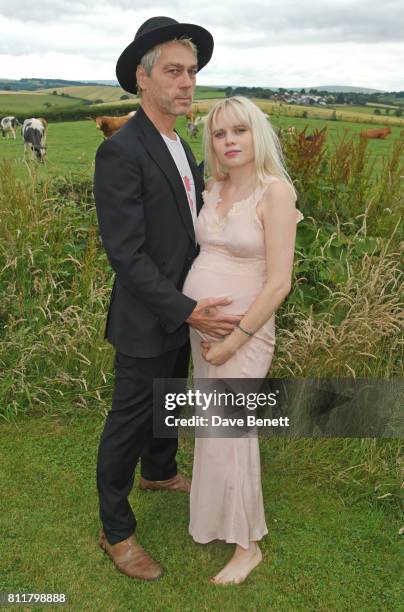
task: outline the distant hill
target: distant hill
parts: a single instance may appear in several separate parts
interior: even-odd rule
[[[0,78],[0,90],[11,91],[34,91],[40,89],[46,89],[70,86],[81,86],[87,83],[88,84],[93,85],[94,81],[85,82],[78,80],[76,81],[60,79],[36,78],[24,78],[17,80]]]
[[[343,92],[350,93],[370,93],[368,94],[377,93],[384,93],[385,90],[376,89],[359,87],[351,86],[339,86],[329,85],[327,86],[320,86],[312,87],[312,89],[316,89],[319,91],[337,92],[345,93]],[[307,90],[311,89],[311,87],[306,87]]]
[[[117,80],[89,80],[85,81],[81,80],[50,79],[46,78],[23,78],[18,80],[10,79],[0,78],[0,90],[22,91],[20,90],[31,91],[39,89],[43,90],[74,86],[81,87],[86,85],[93,86],[99,85],[102,86],[107,86],[120,89]],[[305,90],[315,89],[319,91],[355,93],[385,93],[384,90],[360,87],[350,86],[327,85],[327,86],[304,87]],[[215,86],[198,86],[198,89],[215,90],[224,89],[228,87],[236,87],[232,85],[219,85]],[[296,91],[300,91],[302,87],[289,87],[285,89]],[[261,86],[276,91],[280,88],[271,86]]]
[[[98,84],[107,85],[111,86],[118,87],[119,85],[117,80],[88,80],[90,81],[86,81],[86,83],[91,84]]]

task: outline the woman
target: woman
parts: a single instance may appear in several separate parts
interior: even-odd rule
[[[232,301],[224,310],[233,314],[245,314],[238,326],[220,341],[207,337],[202,340],[196,329],[190,328],[194,378],[265,378],[270,367],[275,343],[275,312],[290,291],[296,230],[296,223],[304,217],[295,207],[296,193],[285,168],[278,139],[265,115],[248,99],[238,96],[220,101],[211,110],[206,120],[204,132],[205,162],[211,175],[204,193],[204,205],[196,222],[196,236],[201,249],[185,281],[183,293],[197,300],[210,296],[230,296]],[[267,533],[262,496],[258,437],[238,438],[196,437],[190,502],[190,533],[196,542],[205,543],[219,538],[236,545],[232,559],[211,581],[217,584],[241,583],[263,558],[258,542]]]

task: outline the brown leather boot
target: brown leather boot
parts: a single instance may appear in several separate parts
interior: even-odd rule
[[[102,549],[107,553],[114,563],[117,569],[124,574],[132,578],[137,578],[145,580],[155,580],[161,577],[164,572],[161,566],[151,558],[137,542],[133,534],[128,538],[113,545],[109,544],[103,531],[101,529],[99,544]]]
[[[180,491],[189,493],[191,488],[191,481],[183,476],[178,474],[173,477],[169,479],[161,481],[151,481],[146,479],[141,476],[139,483],[139,488],[143,490],[165,490]]]

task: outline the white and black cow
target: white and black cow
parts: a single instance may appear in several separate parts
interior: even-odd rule
[[[16,117],[12,116],[8,116],[3,118],[2,117],[0,124],[3,137],[7,137],[8,139],[8,133],[12,133],[14,139],[16,139],[16,133],[15,131],[18,125],[22,125],[21,124]]]
[[[46,137],[46,129],[42,121],[36,118],[25,119],[22,128],[22,133],[24,141],[24,158],[28,147],[31,151],[32,157],[36,156],[39,161],[44,161],[46,153],[45,141]]]

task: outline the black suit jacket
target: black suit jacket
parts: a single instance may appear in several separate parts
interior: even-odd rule
[[[187,273],[198,252],[190,209],[183,182],[172,157],[163,139],[143,110],[139,108],[135,115],[119,130],[99,146],[95,159],[94,194],[101,238],[109,261],[116,274],[110,300],[104,337],[120,352],[136,357],[152,357],[183,345],[189,339],[189,330],[185,320],[196,306],[196,301],[182,294],[181,290]],[[195,183],[198,213],[202,205],[203,179],[189,145],[182,140]]]

